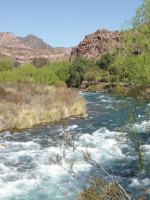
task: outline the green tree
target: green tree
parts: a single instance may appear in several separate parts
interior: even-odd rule
[[[119,82],[123,82],[129,85],[125,89],[127,95],[130,94],[130,95],[134,94],[134,97],[139,95],[147,98],[147,94],[144,91],[149,87],[150,83],[150,57],[149,59],[150,51],[150,0],[144,0],[142,5],[136,10],[136,14],[134,18],[129,22],[127,23],[128,25],[129,30],[126,30],[122,32],[122,38],[123,44],[119,49],[117,54],[116,54],[114,62],[110,65],[110,69],[115,75],[116,80],[115,81],[119,86]]]
[[[89,81],[90,82],[98,80],[97,79],[97,71],[89,71],[87,72],[86,72],[84,76],[84,80]]]
[[[0,71],[8,70],[12,69],[13,65],[12,61],[8,58],[1,58],[0,61]]]
[[[71,63],[67,61],[58,61],[60,62],[55,62],[48,66],[51,70],[52,69],[59,78],[60,80],[65,82],[67,83],[70,77],[70,69]]]
[[[107,53],[103,55],[102,56],[99,60],[98,60],[96,64],[102,69],[105,70],[109,70],[109,67],[112,62],[113,64],[114,59],[114,55],[110,54],[111,53]]]
[[[84,74],[90,70],[95,70],[93,69],[97,70],[96,69],[98,70],[98,68],[95,64],[93,60],[89,60],[83,57],[77,57],[73,62],[70,68],[70,84],[76,86],[77,88],[81,84],[84,79]]]
[[[44,57],[35,57],[32,62],[33,65],[37,67],[42,67],[49,64],[50,63],[48,59]]]
[[[33,80],[34,82],[39,83],[48,83],[52,85],[58,84],[57,83],[59,80],[58,76],[56,75],[52,69],[46,67],[42,67],[42,68],[37,69],[35,73],[34,72]]]
[[[36,70],[35,66],[34,66],[30,63],[26,63],[22,64],[18,69],[17,72],[17,81],[21,82],[24,81],[29,81],[29,82],[33,81],[33,77],[35,72],[36,72]]]
[[[21,65],[21,63],[17,61],[16,61],[13,63],[13,67],[16,68]]]

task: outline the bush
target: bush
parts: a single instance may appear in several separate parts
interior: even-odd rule
[[[96,64],[102,69],[107,70],[109,70],[109,67],[111,63],[113,63],[114,60],[114,56],[109,53],[105,53],[107,54],[102,55],[102,57],[98,60]]]
[[[55,85],[57,87],[67,87],[66,83],[63,81],[59,80]]]
[[[90,187],[91,188],[86,188],[82,193],[78,195],[78,199],[81,200],[108,200],[106,199],[113,200],[121,200],[125,199],[125,198],[124,194],[120,191],[120,189],[116,184],[112,183],[112,184],[104,182],[103,179],[100,179],[95,177]]]
[[[39,68],[37,69],[34,75],[33,80],[34,82],[39,83],[47,83],[53,85],[57,84],[57,83],[59,80],[58,76],[55,74],[53,70],[46,66],[45,67]]]
[[[55,62],[48,66],[50,69],[54,71],[57,76],[58,76],[61,81],[67,82],[69,80],[70,76],[70,69],[71,63],[67,61],[58,61],[60,62]]]
[[[40,58],[35,57],[32,62],[33,65],[37,67],[41,67],[49,64],[49,60],[47,58],[43,57],[38,57]]]
[[[22,94],[19,92],[12,92],[8,94],[5,96],[5,101],[17,104],[23,101],[23,99],[24,99]]]
[[[16,68],[20,65],[21,65],[21,63],[17,61],[16,60],[13,64],[13,67]]]
[[[12,69],[13,65],[12,61],[8,58],[1,58],[0,61],[0,71],[8,70]]]
[[[84,76],[84,80],[89,81],[90,82],[98,80],[96,79],[97,75],[97,73],[99,72],[95,71],[90,71],[86,72]]]
[[[78,87],[79,87],[84,79],[84,74],[90,70],[97,70],[98,68],[95,64],[93,60],[89,60],[83,57],[77,57],[73,62],[70,69],[70,84],[75,86]]]

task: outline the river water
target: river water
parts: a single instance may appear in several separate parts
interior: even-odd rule
[[[89,117],[87,120],[77,119],[70,119],[60,124],[43,127],[37,127],[33,129],[12,133],[7,131],[0,134],[0,200],[67,200],[69,195],[70,199],[75,200],[77,194],[81,192],[84,187],[89,185],[84,182],[85,178],[90,178],[94,175],[103,176],[106,181],[110,180],[98,169],[83,161],[80,151],[86,151],[90,153],[93,160],[99,163],[123,185],[129,193],[132,193],[132,199],[138,199],[139,194],[143,191],[143,188],[150,189],[150,128],[149,113],[150,105],[146,102],[139,102],[138,106],[133,99],[129,98],[124,99],[116,95],[100,93],[82,93],[87,101],[87,109]],[[75,143],[79,152],[76,153],[66,149],[65,153],[69,164],[73,162],[73,171],[77,174],[76,178],[67,172],[68,164],[62,159],[63,167],[56,162],[57,155],[61,156],[63,152],[60,144],[62,140],[64,131],[71,136],[75,132],[77,133]],[[135,110],[137,114],[137,118],[134,116]],[[132,120],[133,125],[129,124]],[[146,192],[147,197],[150,194]]]

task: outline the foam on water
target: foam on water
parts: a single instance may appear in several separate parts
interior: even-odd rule
[[[21,195],[29,193],[44,182],[51,185],[51,192],[55,190],[55,185],[59,183],[61,188],[65,182],[70,179],[67,171],[60,166],[56,164],[52,158],[54,155],[63,155],[60,147],[50,145],[49,147],[42,149],[40,145],[34,141],[26,142],[12,142],[3,140],[4,146],[1,146],[1,152],[5,153],[6,157],[1,157],[3,163],[0,164],[0,186],[0,192],[2,199],[7,200],[11,199],[14,195],[19,197]],[[87,151],[92,154],[93,159],[97,161],[101,160],[103,163],[103,159],[105,156],[105,162],[111,159],[116,158],[121,158],[124,156],[121,151],[121,148],[117,144],[117,137],[120,133],[116,132],[112,132],[105,128],[101,128],[90,134],[79,135],[78,139],[76,142],[79,151]],[[88,172],[92,167],[89,163],[83,162],[82,157],[79,153],[72,152],[66,149],[66,157],[70,163],[74,163],[74,169],[76,173],[83,172]],[[79,126],[73,125],[68,127],[68,130],[73,130]],[[67,164],[63,160],[63,167],[67,169]],[[61,199],[61,195],[58,195],[58,198]],[[28,197],[24,197],[24,199],[28,199]],[[53,183],[53,185],[49,183]]]
[[[72,200],[75,200],[76,194],[82,191],[83,187],[87,186],[84,182],[76,180],[69,174],[68,175],[69,166],[73,164],[73,169],[75,173],[84,176],[85,174],[92,175],[95,173],[99,174],[98,170],[88,163],[83,160],[83,152],[88,152],[93,160],[101,164],[107,170],[111,173],[112,168],[118,180],[126,184],[131,191],[142,185],[146,187],[150,187],[150,177],[143,177],[140,181],[137,177],[139,173],[136,171],[137,159],[131,140],[123,137],[122,136],[121,128],[117,131],[118,129],[115,115],[114,102],[119,103],[125,100],[115,100],[114,96],[106,94],[84,93],[80,91],[81,94],[86,96],[90,103],[88,104],[89,118],[86,120],[72,119],[66,130],[70,136],[74,131],[78,132],[75,142],[78,151],[72,151],[71,147],[67,148],[64,152],[60,145],[64,132],[62,125],[43,127],[23,132],[9,133],[11,132],[5,132],[0,135],[0,200],[67,200],[65,193],[69,194]],[[150,122],[145,120],[139,124],[134,124],[134,128],[137,129],[141,128],[145,131],[145,125],[150,125]],[[149,156],[150,152],[149,138],[146,143],[140,145],[144,150],[146,155]],[[63,166],[58,165],[58,156],[61,157],[61,162]],[[124,133],[124,136],[128,136],[128,133]],[[65,160],[63,155],[65,155]]]
[[[67,129],[67,131],[74,130],[79,126],[75,124],[76,125],[74,125],[67,127],[66,131]]]
[[[123,155],[121,148],[118,143],[117,140],[118,135],[122,134],[118,132],[112,132],[105,128],[101,128],[91,134],[85,134],[81,136],[80,135],[79,141],[80,149],[89,151],[92,155],[95,160],[98,160],[105,157],[105,162],[108,161],[108,160],[116,157],[117,158],[122,158],[126,155]],[[90,145],[90,149],[89,147]]]
[[[132,181],[130,185],[130,187],[136,187],[136,189],[142,188],[140,187],[142,186],[143,188],[143,186],[147,187],[148,186],[149,188],[150,184],[150,179],[148,178],[147,178],[140,180],[136,178],[134,178],[130,181]]]
[[[150,130],[150,121],[148,121],[144,120],[144,121],[140,123],[136,123],[132,126],[133,130],[137,131],[138,132],[142,132],[140,131],[145,132],[149,132]]]

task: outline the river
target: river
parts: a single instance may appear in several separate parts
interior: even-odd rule
[[[103,176],[106,181],[109,181],[108,177],[99,170],[82,160],[82,154],[66,150],[66,156],[70,163],[74,163],[73,168],[80,178],[71,176],[65,169],[69,166],[63,161],[63,167],[56,163],[56,154],[62,155],[62,151],[60,144],[63,137],[63,133],[66,132],[70,135],[76,132],[77,134],[75,144],[79,151],[89,151],[93,160],[101,164],[109,173],[114,174],[119,183],[123,185],[127,191],[133,195],[132,199],[138,199],[139,193],[143,191],[143,188],[150,189],[150,124],[149,117],[150,103],[139,101],[138,105],[135,104],[136,101],[131,98],[122,98],[117,95],[98,93],[82,93],[87,101],[87,110],[89,118],[85,120],[72,118],[62,123],[48,126],[38,127],[31,129],[12,133],[7,131],[0,134],[0,200],[67,200],[68,195],[72,200],[76,200],[76,195],[87,185],[81,177],[90,178],[94,175]],[[137,118],[133,115],[131,118],[131,113],[135,113],[136,110]],[[147,197],[150,194],[146,192]],[[130,124],[132,119],[133,125]],[[131,112],[134,107],[135,109]]]

